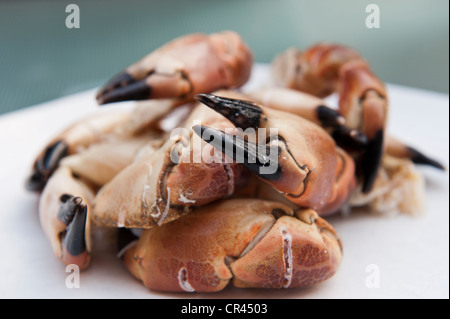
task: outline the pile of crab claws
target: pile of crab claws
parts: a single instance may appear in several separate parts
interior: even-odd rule
[[[93,221],[98,227],[119,227],[120,257],[132,274],[151,289],[175,291],[220,291],[231,279],[236,287],[289,288],[308,286],[330,278],[338,269],[342,256],[342,244],[333,227],[320,217],[335,213],[346,205],[366,204],[385,196],[377,193],[381,176],[389,182],[398,180],[417,189],[416,193],[400,194],[402,203],[423,193],[420,181],[411,169],[395,170],[413,162],[445,169],[439,162],[404,144],[391,142],[385,132],[388,104],[385,88],[357,53],[342,46],[321,44],[304,53],[289,51],[287,63],[278,64],[287,72],[284,84],[306,92],[315,93],[316,97],[285,97],[286,90],[281,93],[284,103],[270,99],[279,94],[267,88],[245,95],[226,89],[239,88],[247,82],[253,65],[252,53],[237,33],[229,31],[210,35],[194,34],[176,39],[133,64],[107,82],[95,97],[99,105],[130,100],[151,100],[130,113],[90,118],[73,126],[51,141],[34,163],[32,175],[27,181],[27,189],[41,191],[39,214],[41,225],[57,257],[66,265],[75,264],[82,270],[89,266],[91,257]],[[168,140],[158,122],[170,114],[174,108],[186,105],[192,112],[182,123],[188,134]],[[237,163],[209,161],[220,157],[206,152],[199,163],[192,162],[195,140],[208,149],[208,143],[221,152],[220,159],[232,159]],[[331,109],[322,98],[334,92],[340,93],[339,110]],[[122,230],[133,228],[141,231],[139,239]],[[120,159],[107,170],[102,170],[112,157]],[[355,204],[353,194],[365,197]],[[390,185],[386,192],[400,187]],[[205,125],[190,125],[197,120]],[[363,187],[357,190],[358,177]],[[171,155],[179,155],[176,164]],[[417,207],[420,199],[410,204]]]
[[[36,160],[33,166],[32,171],[25,183],[26,189],[30,191],[41,191],[54,171],[55,171],[59,163],[62,158],[68,155],[68,148],[67,144],[62,141],[57,141],[47,147],[44,151]]]

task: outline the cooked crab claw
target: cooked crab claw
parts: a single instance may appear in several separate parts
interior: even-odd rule
[[[98,93],[97,100],[99,104],[103,104],[122,101],[135,100],[144,100],[158,98],[168,98],[191,99],[195,93],[212,91],[223,88],[238,87],[242,85],[248,80],[253,60],[252,53],[237,33],[229,31],[209,35],[201,34],[193,34],[178,38],[168,43],[127,68],[109,81]]]
[[[340,91],[339,108],[340,112],[346,117],[348,126],[361,131],[367,136],[368,142],[365,153],[362,158],[361,162],[361,166],[363,178],[363,184],[362,188],[363,192],[367,192],[371,190],[379,169],[384,149],[384,131],[386,127],[388,111],[388,102],[386,89],[382,82],[373,74],[366,63],[361,61],[353,61],[345,64],[340,71],[340,79],[341,87]]]
[[[357,164],[363,191],[367,193],[371,190],[379,170],[384,147],[383,142],[383,137],[386,126],[388,110],[387,92],[382,82],[373,74],[368,63],[356,51],[341,45],[326,43],[321,43],[301,52],[296,49],[291,49],[279,55],[273,62],[274,77],[277,83],[285,87],[291,88],[310,93],[319,97],[325,97],[334,92],[339,93],[339,111],[345,118],[347,127],[358,130],[367,136],[368,143],[364,154],[360,156]]]
[[[88,254],[86,248],[85,236],[87,215],[87,206],[83,202],[82,197],[75,197],[71,195],[65,194],[60,197],[61,204],[58,216],[60,220],[67,225],[67,227],[62,247],[62,261],[66,264],[72,264],[83,265]]]
[[[30,176],[26,181],[25,186],[28,190],[35,191],[41,191],[44,187],[55,171],[60,165],[63,159],[67,159],[70,156],[81,152],[93,144],[122,139],[130,138],[134,132],[127,130],[127,125],[131,122],[130,118],[130,114],[119,110],[114,110],[105,112],[99,112],[77,121],[72,124],[63,130],[40,151],[33,164]]]
[[[338,145],[347,150],[359,151],[365,147],[367,143],[367,138],[363,133],[355,129],[351,129],[344,126],[345,122],[345,118],[338,112],[324,105],[320,105],[312,108],[308,108],[301,110],[296,106],[293,113],[301,116],[325,128],[331,128],[331,134]],[[236,126],[244,130],[251,128],[255,129],[261,126],[260,122],[263,115],[263,109],[252,101],[231,99],[225,97],[221,97],[211,94],[196,94],[194,98],[224,116]],[[279,104],[275,105],[271,103],[273,109],[282,110]],[[283,109],[292,110],[288,107]]]
[[[204,127],[194,126],[192,130],[197,134],[205,141],[246,167],[259,177],[267,182],[286,195],[293,198],[301,198],[306,189],[306,184],[310,170],[307,165],[299,165],[288,151],[286,143],[282,139],[275,138],[272,145],[259,145],[255,143],[249,142],[240,137],[223,132],[215,129]],[[314,194],[322,199],[322,195]]]
[[[44,188],[40,199],[39,208],[39,215],[41,224],[46,235],[53,249],[54,254],[66,265],[75,264],[82,270],[88,267],[90,262],[91,254],[90,220],[88,216],[94,196],[93,192],[86,184],[75,178],[67,167],[60,166],[54,173]]]
[[[124,264],[134,277],[142,281],[147,288],[154,290],[189,292],[216,292],[222,290],[231,283],[236,287],[269,288],[290,288],[310,286],[328,279],[336,273],[342,260],[342,249],[341,242],[334,228],[312,210],[294,210],[280,203],[248,198],[217,202],[196,208],[194,212],[170,223],[144,231],[140,239],[129,244],[123,255]]]
[[[104,104],[122,101],[133,100],[142,100],[149,99],[151,94],[151,87],[143,80],[138,81],[130,74],[126,71],[123,72],[112,78],[97,95],[97,100],[99,104]]]
[[[223,115],[237,127],[241,129],[251,128],[259,131],[256,142],[213,129],[199,126],[193,127],[194,131],[204,140],[248,168],[294,203],[303,207],[311,207],[318,211],[325,206],[332,195],[337,169],[337,150],[335,142],[327,132],[317,125],[307,120],[293,114],[267,108],[245,100],[226,98],[203,94],[196,98],[211,108]],[[354,175],[354,171],[346,170],[345,174]],[[346,198],[340,198],[343,202]]]
[[[60,160],[64,157],[68,155],[68,148],[67,144],[62,141],[56,141],[45,149],[42,155],[38,157],[33,166],[31,175],[26,181],[25,186],[27,190],[34,191],[38,191],[42,190],[51,174],[54,172],[58,165]]]

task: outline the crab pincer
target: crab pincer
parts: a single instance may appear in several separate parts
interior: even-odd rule
[[[367,145],[367,138],[365,134],[358,130],[347,127],[346,124],[347,120],[339,111],[329,106],[326,101],[311,94],[284,87],[274,87],[270,88],[259,89],[246,94],[254,101],[259,103],[269,108],[295,114],[308,120],[324,128],[335,140],[340,147],[352,152],[359,152],[365,149]]]
[[[85,236],[87,216],[87,206],[83,202],[82,197],[75,197],[71,195],[65,194],[60,197],[61,205],[59,213],[59,217],[67,226],[66,232],[64,237],[63,246],[62,259],[65,264],[75,264],[84,266],[88,254],[85,240]]]
[[[195,94],[201,92],[209,92],[223,88],[238,87],[242,85],[248,80],[253,60],[252,53],[237,33],[229,31],[208,35],[197,33],[181,37],[171,41],[132,65],[109,81],[104,86],[97,95],[97,103],[102,104],[132,100],[145,100],[157,98],[172,98],[188,100]]]
[[[31,191],[41,191],[59,166],[61,161],[68,156],[76,154],[90,146],[92,144],[102,142],[115,136],[123,135],[123,131],[122,127],[129,121],[129,115],[122,112],[113,111],[105,113],[97,113],[75,122],[61,132],[45,146],[35,159],[30,176],[26,179],[25,187]]]
[[[365,152],[362,156],[361,163],[363,178],[362,192],[367,192],[371,190],[378,172],[384,150],[385,136],[385,132],[389,107],[386,89],[383,83],[371,72],[366,63],[359,61],[352,61],[345,64],[340,70],[341,84],[339,104],[339,110],[347,119],[347,126],[358,129],[364,133],[367,137],[368,141]]]
[[[42,154],[42,155],[37,158],[32,168],[32,171],[25,184],[26,189],[32,191],[39,191],[43,189],[49,178],[57,168],[60,161],[63,158],[68,155],[68,146],[64,141],[58,140],[47,147]]]
[[[338,165],[337,147],[334,141],[322,128],[307,120],[289,113],[269,109],[249,101],[222,97],[209,94],[201,94],[196,96],[198,100],[223,115],[237,127],[243,130],[252,129],[267,129],[257,133],[257,141],[253,142],[243,137],[203,126],[194,126],[192,130],[204,140],[245,166],[258,176],[280,192],[291,201],[302,207],[309,207],[318,211],[326,205],[337,189],[335,188]],[[343,174],[350,176],[349,183],[353,186],[354,174],[353,165],[346,165]],[[346,198],[340,197],[341,203],[345,202]],[[352,161],[349,156],[344,159]]]
[[[91,239],[90,226],[91,224],[89,216],[94,195],[91,189],[86,185],[73,177],[70,170],[66,167],[59,167],[55,172],[44,188],[42,194],[39,205],[39,210],[40,222],[56,256],[66,265],[75,264],[82,270],[88,267],[91,259]]]
[[[346,127],[358,130],[367,137],[367,144],[364,151],[358,157],[357,164],[359,173],[362,177],[362,191],[366,193],[371,190],[381,165],[381,161],[384,149],[385,132],[389,107],[385,85],[373,74],[368,63],[361,57],[357,51],[342,45],[329,43],[320,43],[302,52],[294,48],[288,50],[278,55],[272,63],[274,76],[277,82],[283,86],[310,93],[319,97],[325,97],[335,92],[339,94],[339,111],[346,119]],[[337,132],[337,137],[343,132]]]

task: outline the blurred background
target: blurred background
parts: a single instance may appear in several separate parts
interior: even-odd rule
[[[449,92],[449,2],[445,0],[314,0],[189,0],[130,0],[126,1],[108,0],[46,0],[0,0],[0,114],[23,108],[63,96],[98,87],[127,66],[175,37],[194,32],[210,33],[228,29],[237,31],[252,49],[256,62],[270,63],[276,54],[291,46],[303,48],[320,41],[330,41],[342,43],[356,48],[370,61],[375,72],[383,81],[445,93]],[[70,29],[66,28],[66,6],[72,3],[77,4],[80,10],[80,29]],[[380,28],[367,28],[365,23],[367,15],[366,6],[373,3],[378,5],[380,10]]]

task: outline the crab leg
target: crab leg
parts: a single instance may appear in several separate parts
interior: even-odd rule
[[[129,67],[124,71],[109,81],[100,91],[97,96],[98,103],[102,104],[130,100],[144,100],[156,98],[175,98],[185,100],[189,100],[194,94],[202,92],[210,92],[221,88],[238,87],[242,85],[248,80],[253,59],[250,51],[239,35],[230,31],[208,35],[200,34],[193,34],[178,38],[168,43]]]

